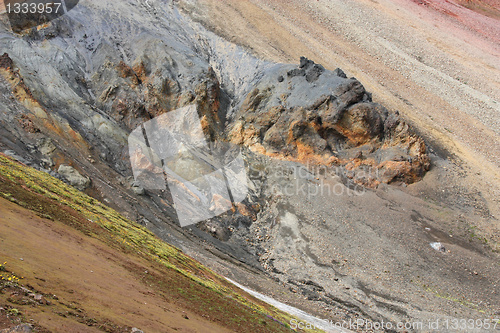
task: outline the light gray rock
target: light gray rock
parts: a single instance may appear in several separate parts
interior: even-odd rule
[[[11,150],[7,150],[3,152],[3,153],[8,156],[19,162],[29,166],[33,163],[32,162],[20,156],[15,152]]]
[[[3,329],[0,330],[0,333],[16,333],[29,332],[33,332],[33,330],[31,326],[27,324],[22,324],[11,328]]]
[[[50,138],[44,138],[38,142],[38,149],[42,155],[49,157],[50,157],[57,147],[54,144]]]
[[[58,173],[72,186],[82,191],[86,189],[90,186],[91,182],[89,178],[87,177],[82,176],[76,169],[70,166],[62,164],[58,169]]]
[[[145,193],[145,189],[143,187],[139,186],[134,186],[131,188],[134,193],[138,195],[144,195]]]
[[[409,128],[395,112],[388,114],[370,102],[370,95],[357,80],[348,78],[340,69],[333,71],[324,70],[303,58],[299,68],[292,64],[277,64],[258,59],[243,49],[213,34],[179,10],[177,2],[124,0],[114,1],[83,0],[67,15],[42,28],[21,36],[12,34],[1,21],[0,55],[6,53],[41,109],[29,108],[14,97],[8,80],[0,80],[0,147],[40,164],[43,154],[56,155],[50,144],[41,148],[36,143],[42,137],[51,137],[59,155],[95,181],[97,197],[132,216],[141,216],[146,225],[164,240],[198,254],[209,264],[213,254],[205,251],[200,239],[212,244],[235,260],[215,262],[214,267],[228,266],[225,271],[244,271],[243,278],[248,275],[247,266],[268,272],[275,279],[300,291],[307,297],[337,313],[339,307],[368,319],[425,319],[428,313],[470,315],[467,308],[429,295],[423,299],[421,286],[407,283],[417,275],[431,277],[437,288],[481,304],[498,304],[498,296],[480,290],[489,290],[498,273],[498,265],[478,251],[470,251],[469,259],[461,258],[466,266],[484,265],[491,271],[484,279],[475,280],[431,249],[419,223],[407,217],[414,211],[425,217],[434,229],[451,221],[443,213],[464,208],[442,196],[443,192],[424,191],[433,203],[428,205],[415,197],[386,185],[377,192],[355,193],[345,174],[329,175],[338,168],[328,168],[324,174],[310,176],[304,166],[255,154],[245,156],[251,173],[249,202],[235,212],[206,223],[205,232],[193,227],[191,232],[175,227],[176,215],[167,190],[151,191],[151,195],[129,196],[131,190],[142,194],[141,187],[116,180],[132,176],[126,141],[130,131],[150,119],[181,106],[197,104],[206,115],[215,113],[226,127],[216,133],[223,136],[229,127],[238,122],[260,128],[256,138],[269,149],[286,154],[284,129],[320,154],[329,153],[339,158],[365,160],[371,158],[378,163],[387,160],[414,164],[415,153],[398,147],[401,136]],[[348,146],[345,136],[324,131],[313,132],[314,125],[335,127],[344,114],[344,121],[369,119],[355,122],[372,137],[388,132],[399,135],[384,136],[379,143],[392,143],[378,148],[371,142],[355,147]],[[71,167],[61,166],[59,174],[79,188],[90,186],[90,180]],[[255,113],[252,121],[248,112],[241,112],[247,96]],[[32,127],[23,128],[19,121],[24,115],[33,120]],[[381,174],[388,181],[400,178],[399,173]],[[467,281],[463,288],[455,281]],[[90,164],[89,155],[97,160]]]

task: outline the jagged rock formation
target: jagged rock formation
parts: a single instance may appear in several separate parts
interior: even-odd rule
[[[376,104],[360,82],[339,70],[330,71],[302,57],[299,66],[266,62],[213,34],[180,12],[175,4],[156,0],[138,2],[125,0],[119,2],[83,1],[67,15],[44,26],[16,36],[1,21],[0,60],[0,149],[56,176],[62,165],[72,165],[86,192],[149,228],[165,240],[185,250],[211,260],[231,274],[239,270],[244,279],[249,270],[258,275],[264,271],[323,306],[346,309],[344,320],[361,314],[366,318],[408,320],[412,318],[427,319],[438,307],[451,316],[459,310],[462,317],[470,314],[435,297],[432,302],[421,298],[422,290],[418,285],[408,283],[415,275],[426,276],[444,289],[455,291],[456,281],[468,280],[471,287],[479,284],[458,272],[450,278],[441,276],[443,269],[455,272],[454,267],[428,251],[428,238],[434,239],[422,226],[441,221],[443,206],[439,212],[395,187],[379,186],[384,183],[415,183],[424,176],[430,161],[424,142],[397,113]],[[227,213],[186,230],[176,226],[176,213],[169,190],[147,190],[133,180],[127,140],[131,130],[151,119],[190,104],[196,104],[207,140],[227,141],[242,146],[248,169],[249,197]],[[329,174],[317,175],[303,164],[325,165],[328,170],[341,169],[348,180]],[[345,194],[351,182],[378,189],[362,197]],[[316,191],[321,187],[342,189],[341,194]],[[391,272],[391,282],[377,280],[386,270]],[[465,252],[472,262],[479,262],[477,252]],[[463,252],[456,237],[447,241]],[[488,285],[491,271],[480,283]],[[414,210],[419,212],[413,220],[407,216]],[[459,213],[446,211],[452,219]],[[418,261],[418,266],[405,266]]]
[[[390,112],[382,106],[371,101],[371,96],[356,78],[347,78],[342,70],[326,71],[322,66],[302,57],[298,68],[291,69],[285,65],[275,68],[248,94],[236,114],[229,130],[229,141],[248,146],[254,150],[271,156],[291,159],[300,161],[344,166],[347,170],[347,175],[357,183],[370,187],[375,187],[382,183],[397,181],[412,183],[419,180],[429,168],[430,162],[423,140],[411,131],[410,127],[401,118],[397,112]]]

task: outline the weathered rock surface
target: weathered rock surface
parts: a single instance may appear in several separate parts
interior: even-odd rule
[[[419,180],[429,168],[430,160],[426,153],[425,143],[401,118],[397,112],[390,112],[382,106],[371,101],[371,96],[356,78],[347,78],[340,69],[331,72],[303,57],[298,68],[291,69],[286,65],[277,66],[266,75],[247,96],[235,115],[229,131],[229,141],[248,146],[257,152],[298,161],[344,166],[349,177],[359,184],[375,188],[379,184],[397,181],[412,183]],[[288,78],[280,82],[279,78]]]
[[[175,4],[156,0],[140,1],[83,1],[68,14],[46,26],[16,36],[0,21],[0,122],[0,151],[8,150],[31,165],[53,172],[60,170],[82,188],[90,184],[87,192],[151,229],[163,239],[196,256],[224,274],[263,288],[255,282],[265,273],[303,295],[299,298],[284,294],[284,299],[310,299],[303,308],[325,309],[339,318],[390,319],[395,320],[428,319],[435,315],[468,317],[471,311],[429,294],[423,299],[421,285],[430,281],[450,294],[460,294],[477,304],[498,304],[498,296],[479,292],[490,289],[498,274],[497,265],[479,249],[456,237],[450,238],[448,230],[430,233],[422,227],[449,228],[444,221],[464,219],[459,201],[453,207],[440,187],[432,204],[384,183],[403,182],[417,187],[429,166],[429,158],[424,142],[399,115],[375,103],[358,80],[349,77],[340,69],[330,71],[302,57],[298,65],[275,64],[257,59],[243,49],[216,36],[180,12]],[[206,137],[210,140],[226,140],[242,146],[248,169],[249,197],[227,213],[187,229],[176,226],[177,215],[169,190],[145,190],[133,182],[127,140],[130,131],[154,117],[190,104],[196,104]],[[454,265],[460,259],[467,268],[480,263],[485,277],[478,281]],[[429,241],[442,241],[452,252],[445,255],[430,248]],[[359,197],[364,187],[379,187]],[[481,198],[470,194],[475,206],[481,204]],[[324,167],[322,173],[313,172],[316,166]],[[423,280],[410,283],[414,276],[421,276]],[[78,174],[64,166],[72,165]]]
[[[23,325],[18,325],[14,327],[0,330],[1,333],[16,333],[29,332],[33,332],[33,328],[30,325],[26,324],[21,324]]]
[[[81,175],[76,169],[70,166],[61,164],[58,169],[58,173],[72,186],[82,191],[89,187],[91,183],[90,179]]]

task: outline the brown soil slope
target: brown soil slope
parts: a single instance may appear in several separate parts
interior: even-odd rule
[[[2,249],[2,260],[7,262],[6,267],[24,278],[19,282],[33,287],[27,289],[35,290],[44,296],[40,302],[33,301],[34,306],[21,306],[12,302],[30,303],[30,297],[20,297],[15,289],[7,290],[1,295],[2,303],[18,309],[28,318],[33,319],[41,326],[52,332],[93,332],[100,331],[99,326],[103,325],[115,328],[115,331],[128,331],[126,327],[138,327],[146,331],[161,331],[167,328],[180,331],[213,332],[228,332],[231,331],[187,310],[182,304],[176,304],[175,299],[166,299],[156,289],[141,282],[141,277],[151,274],[160,274],[160,271],[151,271],[150,264],[119,252],[103,243],[82,234],[78,231],[61,223],[41,218],[34,213],[0,198],[0,229]],[[184,314],[188,316],[189,320],[183,318]],[[50,305],[43,304],[45,299]],[[11,303],[5,300],[10,297]]]
[[[251,297],[176,249],[163,242],[141,227],[126,220],[112,210],[44,173],[29,168],[0,156],[0,330],[22,323],[32,324],[39,332],[131,332],[134,327],[149,332],[179,331],[184,332],[282,332],[289,331],[282,322],[288,322],[290,318],[279,313],[271,307]]]

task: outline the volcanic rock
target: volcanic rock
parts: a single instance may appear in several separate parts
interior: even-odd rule
[[[66,165],[60,165],[58,169],[58,173],[71,185],[79,190],[83,191],[84,190],[90,186],[91,182],[89,178],[87,177],[82,176],[76,169],[70,166]]]
[[[371,96],[359,81],[354,78],[348,79],[342,70],[329,71],[302,56],[298,68],[288,69],[286,65],[277,66],[269,75],[285,73],[288,80],[286,89],[272,84],[270,80],[263,78],[247,96],[236,114],[235,121],[230,127],[229,140],[234,143],[246,145],[262,153],[277,157],[300,161],[342,166],[351,172],[347,175],[357,183],[374,188],[379,184],[397,181],[412,183],[419,180],[429,168],[430,162],[424,142],[418,135],[414,134],[398,113],[391,112],[382,106],[371,101]],[[307,94],[302,93],[307,88]]]

